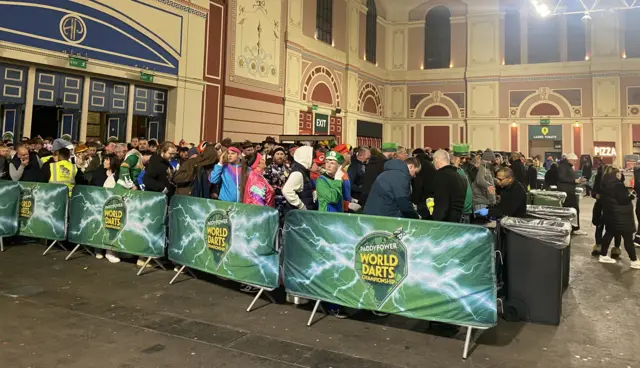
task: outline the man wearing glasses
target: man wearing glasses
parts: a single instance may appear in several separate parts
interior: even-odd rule
[[[489,209],[484,208],[474,212],[478,215],[483,216],[487,216],[491,218],[501,218],[505,216],[522,217],[525,215],[526,209],[526,192],[521,183],[514,179],[514,173],[510,168],[504,167],[499,169],[496,175],[496,181],[501,189],[499,203],[489,210]]]

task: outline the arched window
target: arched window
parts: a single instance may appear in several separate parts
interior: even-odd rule
[[[451,43],[451,27],[450,20],[451,14],[449,8],[442,6],[436,6],[427,13],[425,28],[425,38],[424,69],[433,69],[448,68],[450,65]]]
[[[332,8],[333,0],[317,0],[316,21],[316,39],[324,42],[332,45]]]
[[[367,0],[366,30],[366,34],[365,55],[367,61],[374,63],[376,63],[376,51],[377,29],[377,12],[376,7],[375,0]]]

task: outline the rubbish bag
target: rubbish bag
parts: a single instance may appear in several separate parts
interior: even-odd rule
[[[530,193],[532,197],[532,205],[558,206],[562,206],[567,196],[566,192],[535,190],[531,190]]]
[[[577,212],[575,208],[563,207],[552,206],[534,205],[527,205],[526,213],[529,217],[533,217],[541,219],[569,221],[573,227],[577,227],[578,223]]]
[[[561,221],[531,218],[504,217],[500,222],[501,226],[509,230],[531,239],[537,240],[537,243],[544,243],[558,249],[562,249],[570,245],[570,239],[572,228],[571,223],[567,221]]]

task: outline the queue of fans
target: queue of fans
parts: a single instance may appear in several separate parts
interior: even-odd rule
[[[80,184],[160,192],[170,196],[177,194],[274,207],[279,211],[282,221],[289,210],[314,210],[328,212],[357,212],[372,215],[464,223],[490,218],[498,219],[504,216],[524,217],[526,211],[527,189],[555,189],[568,193],[564,206],[579,209],[575,188],[591,178],[591,166],[582,167],[582,177],[576,178],[577,156],[571,153],[564,155],[558,164],[548,157],[543,164],[538,157],[525,159],[522,154],[515,152],[502,155],[489,149],[471,153],[466,143],[435,151],[430,148],[411,150],[393,143],[383,143],[381,149],[323,142],[280,145],[271,137],[258,144],[247,141],[235,144],[228,138],[218,143],[203,142],[195,144],[165,142],[161,144],[153,139],[135,138],[129,143],[121,143],[112,137],[104,144],[97,142],[71,142],[69,136],[56,139],[27,139],[14,147],[7,142],[0,146],[0,178],[18,181],[61,183],[71,187]],[[640,268],[633,245],[635,230],[632,199],[620,178],[621,173],[613,167],[601,165],[590,190],[596,201],[593,224],[597,226],[595,253],[604,264],[616,262],[607,253],[611,240],[615,238],[616,242],[612,255],[619,255],[619,242],[623,238],[634,268]],[[543,183],[538,178],[538,168],[544,165],[547,170]],[[106,258],[111,262],[120,262],[116,254],[107,251]],[[338,306],[331,306],[331,314],[344,318]],[[640,212],[636,206],[636,213],[640,221]],[[250,286],[244,291],[254,291]]]

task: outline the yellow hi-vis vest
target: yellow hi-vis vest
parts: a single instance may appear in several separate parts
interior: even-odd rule
[[[46,163],[47,162],[53,158],[53,156],[44,156],[46,157],[42,157],[41,160],[42,164]]]
[[[72,189],[75,183],[75,178],[77,171],[77,167],[72,163],[66,160],[62,160],[64,161],[52,162],[50,164],[50,176],[49,183],[58,183],[67,185],[69,189],[69,196],[71,196]]]

